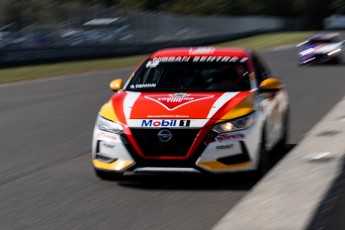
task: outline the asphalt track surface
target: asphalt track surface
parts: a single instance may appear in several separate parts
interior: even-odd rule
[[[120,76],[126,78],[132,69],[125,69],[96,73],[90,73],[79,76],[65,77],[0,85],[0,127],[1,131],[0,152],[0,198],[1,204],[0,229],[211,229],[257,182],[243,176],[213,177],[201,177],[180,175],[172,176],[135,176],[120,182],[103,181],[94,176],[90,153],[93,127],[99,108],[112,94],[108,87],[109,81]],[[344,95],[345,78],[344,74],[345,66],[313,66],[297,67],[296,49],[289,49],[261,52],[277,77],[281,78],[289,92],[291,104],[291,131],[288,149],[293,148],[301,139]],[[278,158],[283,157],[285,153],[277,153]]]

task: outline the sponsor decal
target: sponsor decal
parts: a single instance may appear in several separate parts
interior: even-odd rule
[[[191,48],[189,49],[189,53],[190,55],[197,54],[202,54],[200,53],[207,54],[205,53],[209,54],[212,54],[215,50],[215,48],[213,47],[198,47],[196,48]]]
[[[130,87],[131,89],[135,89],[139,88],[137,89],[144,88],[154,88],[156,87],[156,83],[149,83],[145,84],[141,84],[131,85]]]
[[[243,63],[249,59],[247,57],[241,58],[233,56],[195,56],[194,58],[193,56],[192,62],[227,62],[239,62]]]
[[[149,61],[146,66],[147,68],[149,64],[151,68],[153,64],[154,65],[157,66],[160,62],[164,63],[171,62],[187,62],[192,58],[189,56],[170,56],[168,57],[156,57],[151,60],[153,61]],[[148,63],[152,62],[151,63],[151,64]]]
[[[179,126],[188,127],[190,126],[190,120],[180,120],[179,122]]]
[[[102,146],[108,148],[112,149],[113,148],[116,146],[114,145],[103,143],[102,143]]]
[[[230,144],[226,145],[216,146],[216,150],[226,150],[231,149],[235,146],[233,144]]]
[[[191,120],[143,120],[141,124],[142,127],[189,127],[191,122]]]
[[[115,150],[116,146],[115,144],[110,144],[112,143],[102,141],[101,143],[100,141],[99,152],[107,155],[108,154],[113,154],[111,153]]]
[[[228,133],[224,134],[221,134],[215,137],[215,140],[219,142],[227,141],[230,140],[234,140],[241,139],[245,138],[245,135],[241,133]]]
[[[169,63],[196,62],[218,62],[229,63],[227,62],[233,63],[238,62],[243,63],[247,61],[249,59],[246,57],[241,58],[234,56],[217,56],[201,55],[204,54],[212,54],[214,49],[210,49],[208,48],[206,49],[199,49],[190,51],[190,55],[196,55],[200,54],[200,56],[176,56],[160,57],[155,57],[151,60],[149,60],[146,64],[146,68],[155,68],[161,63]]]
[[[155,68],[159,65],[159,61],[148,61],[146,65],[146,68]]]
[[[191,116],[187,115],[149,115],[146,117],[151,118],[188,118]]]
[[[214,97],[214,95],[199,95],[195,94],[179,93],[175,93],[177,94],[161,95],[157,95],[145,96],[145,98],[153,101],[161,105],[167,109],[168,110],[173,110],[190,103],[207,99]]]
[[[117,137],[113,135],[110,135],[106,133],[99,133],[98,135],[97,133],[97,138],[107,138],[113,140],[117,140]]]

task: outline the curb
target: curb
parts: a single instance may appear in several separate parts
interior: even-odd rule
[[[345,97],[318,123],[312,129],[303,139],[298,146],[294,149],[267,174],[243,199],[220,220],[213,230],[223,230],[228,229],[237,230],[285,230],[289,229],[294,230],[305,229],[309,226],[321,203],[326,198],[329,191],[342,170],[345,148]]]

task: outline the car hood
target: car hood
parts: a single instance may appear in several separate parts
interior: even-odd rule
[[[308,53],[313,54],[311,53],[318,54],[323,54],[328,53],[337,49],[341,48],[341,43],[334,43],[330,44],[308,45],[302,47],[300,53],[304,53],[303,52],[307,54]]]
[[[239,92],[191,92],[185,93],[163,92],[152,93],[128,92],[122,91],[114,95],[109,102],[100,110],[100,115],[110,120],[113,120],[132,127],[153,126],[183,126],[187,125],[191,127],[201,127],[211,120],[215,123],[220,121],[227,120],[246,115],[254,110],[254,104],[256,93],[251,91]],[[176,120],[187,120],[181,123]]]

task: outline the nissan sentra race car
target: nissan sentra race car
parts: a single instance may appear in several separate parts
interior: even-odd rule
[[[161,50],[152,54],[137,68],[124,85],[122,79],[116,79],[110,83],[110,87],[115,93],[107,103],[100,109],[94,130],[92,146],[92,161],[96,174],[103,179],[117,179],[126,174],[147,173],[227,173],[249,171],[261,176],[269,169],[269,154],[273,147],[285,145],[288,133],[288,95],[281,82],[276,78],[271,77],[270,72],[257,54],[249,50],[237,48],[207,48],[178,48]]]
[[[305,41],[297,45],[298,49],[298,61],[300,65],[311,64],[315,64],[332,63],[337,64],[343,62],[343,42],[340,37],[339,33],[328,33],[324,34],[317,34],[309,38]]]

